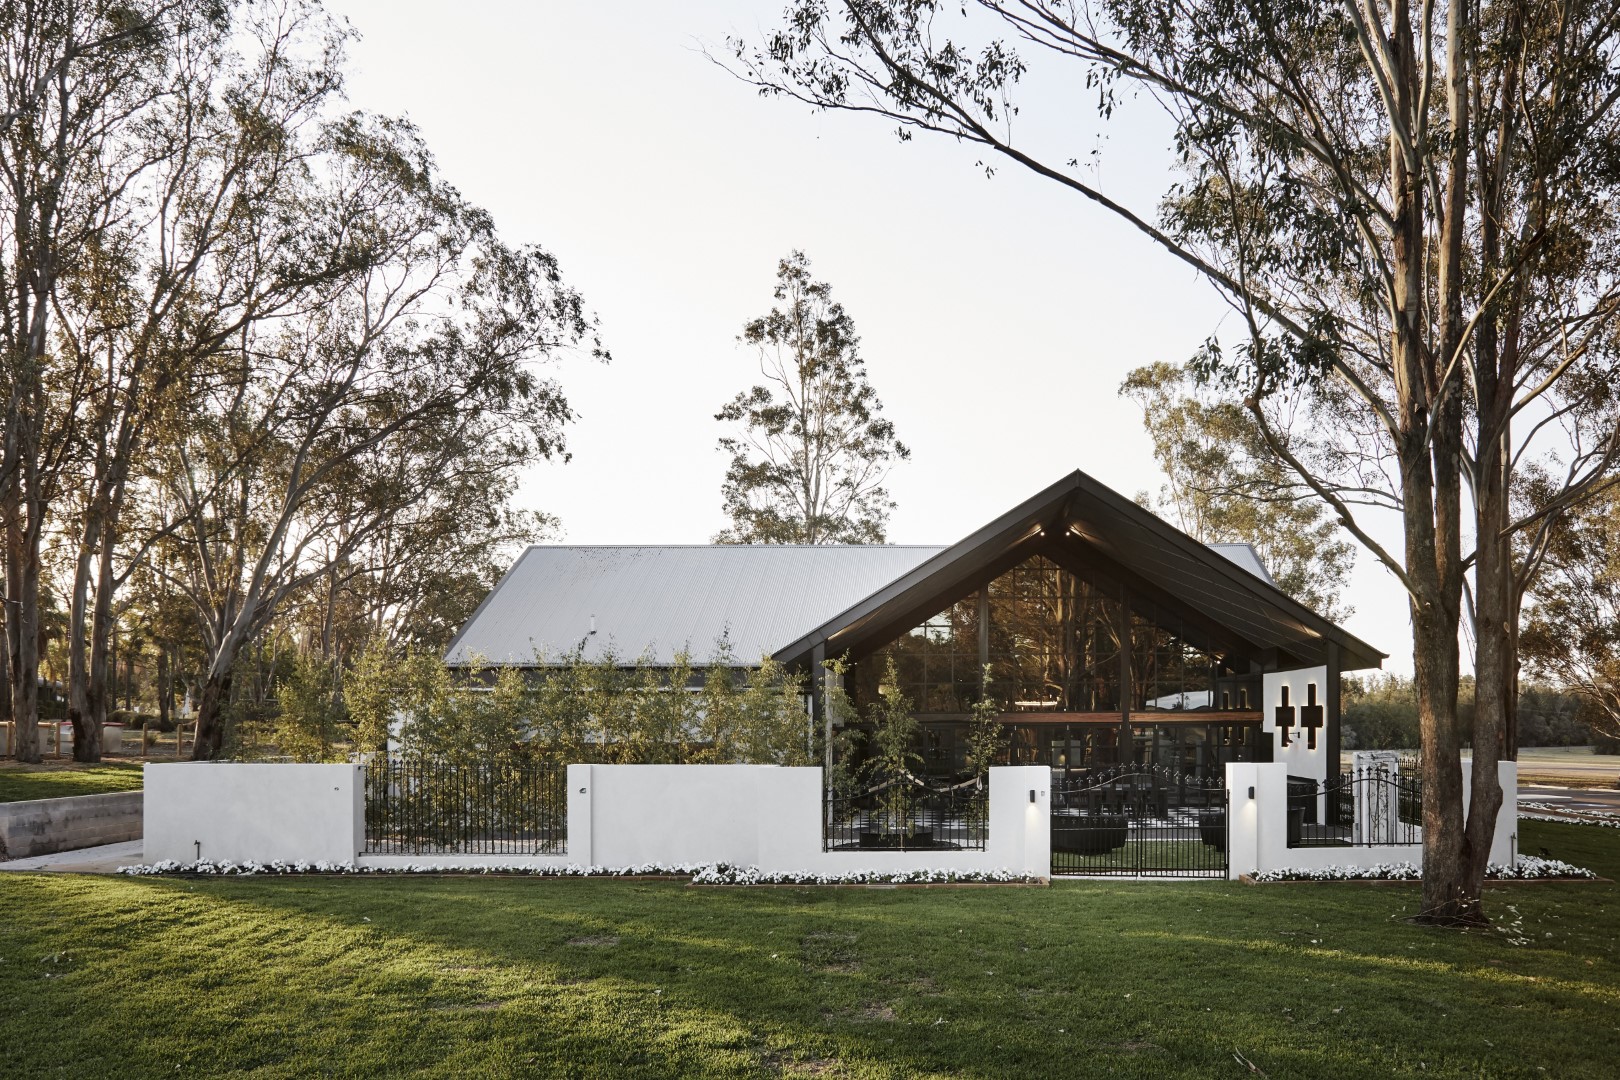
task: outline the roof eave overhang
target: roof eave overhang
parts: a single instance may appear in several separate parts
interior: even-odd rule
[[[783,664],[806,665],[819,647],[829,656],[840,655],[856,642],[868,642],[892,630],[894,637],[935,612],[923,609],[940,596],[955,590],[958,597],[1055,542],[1090,508],[1121,516],[1152,533],[1154,540],[1197,562],[1201,571],[1250,596],[1298,629],[1298,641],[1243,642],[1256,653],[1313,658],[1327,653],[1329,643],[1338,647],[1341,670],[1379,667],[1387,655],[1302,605],[1277,588],[1077,470],[773,654]],[[1085,531],[1076,528],[1074,533],[1084,539]]]

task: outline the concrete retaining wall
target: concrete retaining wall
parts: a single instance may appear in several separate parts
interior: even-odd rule
[[[140,839],[143,832],[143,792],[132,791],[5,803],[0,803],[0,858],[13,859]]]

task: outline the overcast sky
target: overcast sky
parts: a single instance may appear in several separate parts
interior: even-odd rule
[[[571,462],[536,466],[525,487],[526,502],[561,518],[564,540],[575,543],[704,543],[723,526],[718,489],[724,467],[713,413],[758,373],[752,356],[735,342],[743,322],[768,311],[777,260],[800,247],[856,322],[871,380],[914,458],[891,475],[893,543],[952,543],[1076,467],[1129,496],[1162,483],[1136,407],[1116,394],[1128,370],[1156,360],[1182,361],[1221,326],[1227,309],[1192,273],[1127,227],[1064,189],[1008,166],[987,177],[973,148],[924,137],[902,145],[885,123],[760,98],[702,55],[730,34],[757,38],[780,11],[781,0],[661,3],[327,0],[364,35],[352,50],[350,101],[357,108],[408,116],[421,127],[447,178],[494,215],[507,240],[546,245],[598,315],[612,363],[566,362],[556,372],[580,418],[569,434]],[[1028,85],[1019,136],[1100,163],[1092,178],[1107,192],[1147,214],[1172,177],[1166,124],[1145,104],[1100,125],[1081,86],[1051,81]],[[1357,610],[1347,628],[1392,655],[1386,668],[1410,672],[1410,634],[1403,595],[1393,579],[1361,554],[1350,600]]]

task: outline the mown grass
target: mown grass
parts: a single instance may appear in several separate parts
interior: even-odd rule
[[[0,803],[30,800],[106,793],[141,789],[143,785],[143,767],[141,762],[106,762],[90,765],[80,765],[69,762],[49,762],[38,765],[28,765],[9,762],[0,765]]]
[[[1615,885],[1501,886],[1488,894],[1499,927],[1465,934],[1410,925],[1416,887],[1303,884],[1253,887],[1216,882],[1062,883],[1048,889],[925,890],[697,889],[666,883],[475,878],[132,879],[0,874],[0,1076],[444,1076],[1257,1077],[1340,1077],[1373,1076],[1609,1077],[1620,1059],[1620,929]],[[1526,822],[1524,843],[1614,874],[1620,867],[1620,831]]]

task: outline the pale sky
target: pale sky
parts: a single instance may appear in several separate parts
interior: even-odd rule
[[[855,321],[871,380],[913,457],[891,475],[893,543],[952,543],[1076,467],[1129,496],[1162,483],[1136,406],[1116,394],[1128,370],[1158,360],[1182,361],[1221,326],[1226,309],[1211,289],[1133,230],[1061,187],[1005,164],[989,179],[974,148],[920,136],[905,145],[878,119],[813,113],[795,102],[764,100],[703,57],[702,45],[772,25],[782,0],[691,0],[669,3],[327,0],[364,35],[352,50],[350,101],[355,108],[408,116],[420,126],[447,179],[492,213],[507,241],[543,243],[599,317],[611,364],[567,361],[555,371],[581,419],[569,431],[570,463],[537,465],[524,486],[525,502],[557,516],[570,543],[704,543],[722,527],[717,409],[758,374],[753,357],[735,342],[744,322],[769,310],[776,263],[800,247]],[[1101,147],[1094,183],[1147,216],[1172,177],[1166,124],[1144,103],[1100,126],[1091,99],[1075,84],[1030,84],[1020,135],[1080,158]],[[1364,552],[1348,599],[1357,610],[1346,628],[1390,654],[1386,669],[1410,672],[1410,634],[1403,592]]]

